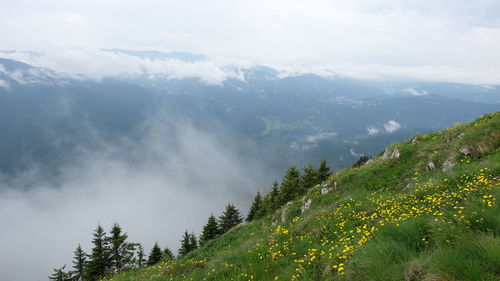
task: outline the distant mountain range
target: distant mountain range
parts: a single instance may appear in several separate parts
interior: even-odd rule
[[[310,162],[316,163],[326,155],[335,169],[347,167],[362,155],[376,155],[389,143],[402,140],[418,132],[423,133],[448,127],[454,123],[471,121],[479,115],[500,110],[500,87],[489,85],[481,86],[444,83],[358,80],[342,76],[324,77],[313,74],[282,76],[278,70],[263,66],[254,66],[240,69],[241,77],[228,77],[219,85],[210,85],[197,78],[172,79],[162,75],[134,75],[107,77],[101,80],[88,79],[80,75],[63,73],[13,60],[0,58],[0,171],[8,175],[22,171],[37,163],[54,173],[61,164],[71,160],[72,153],[83,146],[89,148],[99,145],[94,136],[99,135],[100,140],[112,141],[123,136],[141,138],[139,129],[143,122],[155,114],[166,113],[172,118],[186,118],[201,130],[220,130],[230,138],[244,142],[251,142],[261,156],[281,173],[288,163],[306,164]],[[169,53],[154,51],[134,51],[109,48],[106,52],[152,60],[179,60],[190,63],[208,60],[205,56],[179,52]],[[4,56],[16,51],[1,51]]]

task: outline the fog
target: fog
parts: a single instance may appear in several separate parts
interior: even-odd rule
[[[141,242],[148,251],[157,240],[162,248],[166,246],[173,250],[177,250],[183,230],[193,231],[198,234],[210,213],[219,216],[227,202],[235,203],[245,215],[256,190],[271,183],[262,162],[236,150],[238,144],[224,135],[223,130],[208,131],[197,129],[187,121],[171,122],[169,118],[152,118],[141,129],[142,135],[139,139],[122,138],[112,143],[101,141],[99,149],[89,150],[82,147],[71,162],[63,168],[57,183],[44,183],[24,191],[14,184],[0,183],[0,254],[0,280],[18,281],[25,280],[46,280],[54,268],[66,264],[70,267],[74,249],[81,242],[86,251],[90,250],[91,234],[99,222],[108,232],[114,222],[118,222],[129,236],[130,241]],[[28,172],[24,177],[36,176]]]

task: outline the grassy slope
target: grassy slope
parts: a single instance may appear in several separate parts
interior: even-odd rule
[[[334,173],[326,184],[330,186],[337,182],[337,189],[321,196],[320,187],[312,188],[305,197],[285,209],[285,222],[281,221],[283,209],[268,217],[236,228],[201,248],[176,261],[167,261],[149,268],[131,270],[111,277],[114,281],[143,280],[500,280],[500,208],[496,201],[500,193],[500,112],[480,117],[474,122],[427,135],[417,135],[418,143],[394,143],[387,148],[388,153],[398,148],[402,156],[383,160],[381,156],[360,168],[342,170]],[[442,167],[445,159],[455,163],[454,167],[444,173]],[[312,201],[311,208],[302,214],[300,208],[309,197]],[[462,156],[457,150],[467,146],[474,156]],[[436,165],[436,170],[425,169],[430,160]],[[279,221],[274,227],[271,222],[275,219]]]

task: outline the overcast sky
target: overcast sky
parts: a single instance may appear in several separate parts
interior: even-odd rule
[[[417,78],[438,77],[442,80],[500,84],[500,1],[490,0],[463,0],[391,1],[280,0],[275,1],[263,0],[245,1],[223,0],[202,1],[188,0],[179,1],[161,0],[47,0],[43,1],[23,0],[9,1],[3,0],[0,12],[0,45],[2,49],[24,49],[49,51],[64,48],[113,48],[148,49],[186,51],[205,54],[209,56],[248,60],[255,63],[293,67],[299,65],[331,65],[336,70],[350,75],[371,78],[403,74]]]

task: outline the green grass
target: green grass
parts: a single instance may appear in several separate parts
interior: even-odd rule
[[[326,184],[337,182],[337,189],[325,195],[320,195],[320,188],[313,188],[302,198],[286,208],[285,222],[281,221],[283,208],[264,218],[238,227],[182,258],[147,268],[127,271],[107,278],[114,281],[161,280],[410,280],[500,280],[500,208],[496,200],[500,194],[500,113],[493,113],[472,122],[427,135],[418,135],[416,145],[411,142],[391,144],[388,148],[389,152],[397,148],[402,155],[398,158],[384,160],[380,157],[361,167],[342,170],[333,174]],[[302,214],[300,208],[306,199],[312,199],[311,208]],[[442,166],[446,159],[456,165],[444,173]],[[463,156],[457,151],[465,146],[472,152],[472,156]],[[435,170],[425,169],[430,160],[437,166]],[[279,221],[278,225],[271,225],[273,220]]]
[[[293,124],[285,123],[278,119],[274,118],[266,118],[262,117],[261,119],[264,123],[265,125],[265,129],[261,132],[260,136],[266,136],[277,130],[284,130],[289,131],[298,128],[298,126]]]

